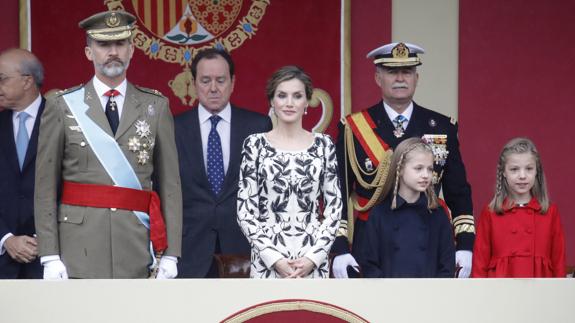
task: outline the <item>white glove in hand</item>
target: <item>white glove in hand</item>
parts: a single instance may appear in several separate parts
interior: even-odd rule
[[[64,280],[68,279],[67,271],[65,266],[61,260],[51,260],[43,264],[44,268],[43,277],[44,280]]]
[[[460,267],[461,269],[459,271],[458,278],[469,278],[471,273],[472,263],[472,252],[467,250],[458,250],[455,255],[456,263],[456,267]]]
[[[335,278],[348,278],[347,269],[348,266],[352,266],[355,271],[359,273],[359,266],[355,259],[350,253],[346,253],[335,257],[333,261],[333,273]]]
[[[172,279],[176,277],[178,273],[177,268],[177,258],[173,256],[162,256],[159,263],[158,272],[156,278],[157,279]]]

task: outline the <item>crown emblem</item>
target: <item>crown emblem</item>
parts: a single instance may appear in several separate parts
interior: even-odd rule
[[[392,54],[393,58],[408,58],[409,54],[409,48],[403,43],[399,43],[399,44],[395,46],[392,50]]]
[[[106,17],[105,22],[107,26],[111,28],[116,27],[120,25],[120,20],[114,11],[111,14]]]

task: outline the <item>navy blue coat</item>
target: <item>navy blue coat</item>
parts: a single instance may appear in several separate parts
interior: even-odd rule
[[[427,209],[427,197],[422,193],[420,199],[412,204],[408,203],[399,196],[397,198],[397,206],[396,210],[391,210],[391,198],[386,198],[383,202],[372,209],[368,221],[362,223],[362,234],[354,238],[353,254],[361,267],[363,276],[367,278],[453,278],[455,267],[455,248],[450,221],[441,206],[431,212]]]
[[[44,109],[45,99],[42,100],[30,139],[22,171],[19,167],[18,160],[14,138],[12,118],[13,112],[9,110],[0,111],[0,240],[7,232],[16,235],[27,235],[31,236],[35,233],[34,218],[34,201],[35,165],[40,118]],[[42,269],[38,259],[29,264],[22,264],[14,261],[6,251],[0,258],[0,279],[35,278],[42,278]]]
[[[175,118],[175,134],[178,151],[183,203],[183,222],[182,255],[178,263],[178,278],[205,278],[210,269],[217,244],[222,254],[250,255],[251,249],[237,222],[237,200],[238,182],[242,145],[245,138],[251,134],[270,131],[272,127],[270,118],[266,116],[232,106],[231,118],[230,147],[230,159],[222,190],[218,196],[214,196],[211,190],[205,170],[198,113],[198,108],[185,112]]]

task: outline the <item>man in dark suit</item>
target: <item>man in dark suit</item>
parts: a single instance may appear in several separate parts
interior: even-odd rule
[[[33,205],[34,201],[35,163],[40,117],[44,109],[44,100],[40,94],[40,90],[43,80],[43,68],[38,59],[28,51],[20,49],[9,49],[0,54],[0,108],[6,110],[0,112],[0,267],[0,279],[37,279],[42,278],[42,270],[38,258],[37,242],[35,234]]]
[[[250,246],[239,228],[236,218],[239,165],[241,161],[241,149],[244,139],[251,134],[270,131],[272,127],[269,117],[233,106],[228,102],[233,91],[235,79],[233,61],[227,52],[215,49],[208,49],[198,52],[192,62],[192,74],[199,101],[198,107],[175,118],[176,143],[178,148],[183,198],[183,225],[182,256],[178,266],[179,278],[190,278],[218,277],[217,267],[214,261],[214,254],[229,254],[250,256]]]
[[[459,277],[468,278],[471,270],[472,251],[475,233],[470,186],[467,181],[465,168],[459,149],[457,124],[455,120],[412,102],[418,79],[417,66],[422,64],[418,54],[423,54],[423,49],[415,45],[406,43],[391,43],[378,48],[367,54],[375,63],[375,81],[381,90],[382,100],[375,105],[365,110],[346,117],[345,124],[340,124],[340,135],[338,141],[338,154],[341,173],[346,180],[344,187],[353,200],[353,205],[344,205],[349,209],[353,208],[358,211],[354,235],[361,235],[362,226],[368,218],[370,209],[379,198],[377,188],[383,185],[392,150],[402,141],[411,137],[419,137],[432,146],[434,157],[433,183],[438,194],[442,190],[447,205],[451,211],[456,247],[456,265],[460,268]],[[347,236],[347,217],[341,221],[340,234],[331,250],[338,256],[334,260],[334,276],[341,278],[347,277],[347,267],[358,265],[349,253]]]

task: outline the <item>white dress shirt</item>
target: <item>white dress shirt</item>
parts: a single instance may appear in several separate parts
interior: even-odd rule
[[[411,119],[411,118],[413,111],[413,102],[410,102],[409,106],[407,107],[403,113],[401,113],[406,119],[406,120],[403,124],[404,131],[406,129]],[[392,125],[396,117],[401,114],[398,113],[392,108],[384,102],[384,108],[389,118],[392,122]]]
[[[224,171],[227,172],[230,158],[230,144],[231,122],[231,106],[229,102],[224,109],[220,111],[217,115],[222,118],[218,123],[216,128],[220,137],[224,164]],[[203,153],[205,168],[207,173],[207,147],[208,137],[211,130],[211,122],[209,118],[213,115],[210,112],[200,104],[198,108],[199,123],[201,132],[202,149]]]
[[[19,128],[19,113],[26,112],[29,116],[25,122],[26,129],[29,137],[30,138],[33,131],[35,121],[37,117],[40,105],[41,105],[42,99],[41,95],[37,95],[39,96],[27,107],[21,111],[12,113],[13,128],[14,134],[14,141],[16,144],[16,139]],[[7,251],[4,247],[4,243],[9,237],[13,236],[13,233],[7,233],[0,240],[0,255],[2,255]]]
[[[19,116],[22,112],[26,112],[29,116],[25,122],[26,129],[29,137],[30,138],[33,130],[35,121],[41,104],[42,99],[39,94],[38,97],[25,109],[21,111],[12,113],[13,128],[14,136],[14,142],[16,142],[17,134],[19,130]]]
[[[100,100],[102,107],[105,113],[105,108],[109,98],[103,94],[112,89],[107,85],[100,81],[97,76],[94,76],[93,81],[93,85],[98,96]],[[122,115],[124,100],[125,102],[125,98],[127,86],[127,81],[125,78],[122,83],[117,87],[113,89],[116,90],[120,93],[119,95],[114,97],[114,100],[118,109],[118,114],[120,121]]]

